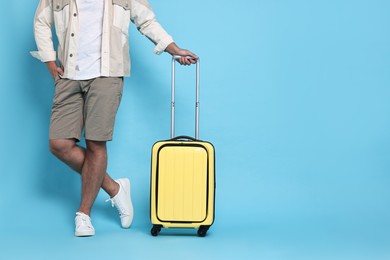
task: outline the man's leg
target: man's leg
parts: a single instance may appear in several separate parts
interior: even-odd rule
[[[87,141],[87,150],[77,145],[75,140],[71,139],[52,139],[50,142],[50,149],[53,154],[62,161],[74,170],[83,176],[87,170],[87,177],[89,172],[99,172],[99,165],[94,169],[90,167],[91,161],[93,166],[97,159],[93,158],[96,154],[97,157],[102,156],[99,144],[100,142]],[[103,180],[97,177],[92,174],[88,178],[92,176],[96,177],[93,181],[95,183],[100,183],[100,186],[109,194],[112,205],[118,209],[121,220],[121,224],[123,228],[129,228],[133,219],[133,208],[130,196],[130,184],[128,179],[119,179],[115,182],[105,171],[107,162],[105,161]],[[82,201],[79,211],[80,211],[88,215],[90,214],[90,205],[92,205],[96,197],[97,196],[92,194],[96,192],[84,187],[84,179],[82,176],[83,187]],[[103,158],[107,159],[105,143],[104,141],[104,151]],[[98,151],[98,153],[93,153],[93,151]]]
[[[104,177],[106,175],[107,159],[106,141],[94,141],[86,140],[86,144],[87,146],[85,154],[85,158],[84,163],[82,169],[82,198],[80,206],[78,212],[82,212],[89,216],[93,204],[96,198],[103,181]]]
[[[88,150],[88,144],[87,146],[87,150],[77,145],[75,140],[71,139],[54,139],[50,141],[50,150],[55,156],[66,164],[79,174],[81,174],[85,163],[86,158],[86,154]],[[119,189],[118,183],[113,180],[107,173],[105,173],[102,181],[101,186],[107,193],[110,197],[114,197],[118,193]]]

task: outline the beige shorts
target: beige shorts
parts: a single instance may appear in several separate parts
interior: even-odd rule
[[[108,141],[112,140],[113,131],[115,119],[122,95],[123,81],[123,77],[101,77],[89,80],[71,80],[58,78],[55,82],[55,92],[51,114],[49,137],[51,139],[75,139],[79,142],[84,128],[85,139],[96,141]]]

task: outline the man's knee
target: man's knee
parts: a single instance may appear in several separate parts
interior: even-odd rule
[[[54,139],[49,141],[49,146],[51,153],[60,158],[67,154],[75,145],[75,141],[74,140],[66,139]]]
[[[105,152],[106,150],[106,141],[100,141],[86,140],[86,144],[87,150],[91,151],[92,152]]]

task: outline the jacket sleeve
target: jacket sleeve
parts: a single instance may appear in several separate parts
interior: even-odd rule
[[[39,51],[34,51],[30,52],[32,56],[44,62],[51,61],[56,61],[56,53],[54,49],[54,46],[52,38],[53,14],[52,9],[52,5],[51,0],[41,0],[36,11],[34,19],[34,34],[37,47]]]
[[[161,54],[166,48],[169,44],[173,42],[172,38],[163,28],[157,21],[154,13],[148,1],[146,0],[131,0],[131,7],[130,16],[131,20],[136,26],[139,31],[153,42],[156,46],[154,49],[154,53]]]

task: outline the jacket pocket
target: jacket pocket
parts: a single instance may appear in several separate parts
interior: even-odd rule
[[[57,33],[59,33],[63,32],[67,29],[69,22],[69,4],[70,0],[53,0],[53,6],[54,20],[55,26]]]
[[[112,1],[113,5],[113,25],[118,28],[126,35],[128,35],[128,33],[130,22],[130,0],[114,0]]]

